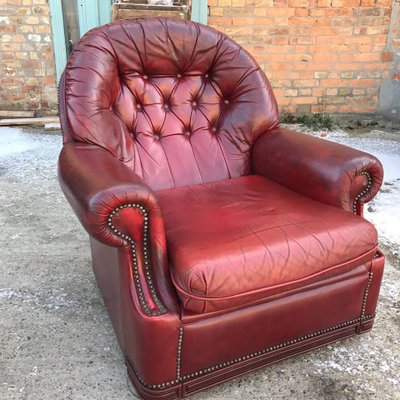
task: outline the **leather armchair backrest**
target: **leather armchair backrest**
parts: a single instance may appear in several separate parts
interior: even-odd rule
[[[208,27],[191,22],[160,18],[149,18],[134,20],[124,20],[97,28],[86,34],[77,45],[70,57],[60,87],[60,113],[65,143],[75,141],[96,144],[106,149],[129,166],[155,190],[211,181],[244,175],[250,172],[250,153],[252,145],[260,135],[278,124],[278,115],[276,102],[267,79],[253,58],[242,48],[224,35]]]

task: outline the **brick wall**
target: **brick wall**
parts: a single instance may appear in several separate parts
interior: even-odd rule
[[[57,98],[55,80],[55,73],[50,21],[50,12],[47,0],[0,0],[0,110],[35,110],[36,115],[48,114],[57,110],[56,102]]]
[[[374,112],[379,110],[399,116],[400,72],[398,0],[208,0],[211,15],[209,24],[231,36],[253,54],[270,79],[281,108],[288,112]],[[0,0],[0,110],[35,110],[36,115],[55,113],[57,108],[54,60],[50,22],[50,12],[47,0]]]
[[[266,73],[273,87],[279,104],[284,111],[291,112],[377,112],[379,91],[383,79],[387,78],[394,65],[394,56],[392,51],[387,51],[388,30],[391,18],[392,6],[397,0],[208,0],[211,14],[209,24],[231,36],[248,50],[257,60]]]

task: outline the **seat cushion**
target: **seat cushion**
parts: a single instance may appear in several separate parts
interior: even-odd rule
[[[344,273],[372,259],[377,247],[377,234],[374,226],[361,217],[340,209],[313,200],[288,189],[266,178],[254,175],[210,183],[189,186],[157,192],[165,221],[168,250],[172,279],[184,307],[197,313],[226,309],[251,303]]]

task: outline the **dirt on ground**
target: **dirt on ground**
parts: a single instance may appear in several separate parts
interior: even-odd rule
[[[48,133],[40,129],[27,128],[21,129],[0,127],[0,400],[35,400],[58,399],[123,400],[132,399],[121,354],[92,272],[88,238],[60,190],[57,180],[57,160],[61,145],[60,132]],[[399,234],[400,172],[400,131],[374,125],[366,129],[337,130],[333,132],[318,131],[309,133],[365,150],[377,155],[383,162],[386,171],[384,187],[374,201],[367,207],[366,217],[375,223],[380,234],[380,242],[388,257],[374,328],[370,333],[339,342],[266,368],[193,396],[193,400],[293,399],[306,400],[318,399],[337,400],[400,399],[400,265],[398,249],[400,242]]]

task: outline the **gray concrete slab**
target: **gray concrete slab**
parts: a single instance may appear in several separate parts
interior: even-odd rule
[[[94,399],[120,400],[131,399],[122,358],[90,266],[90,256],[87,236],[62,194],[57,183],[56,164],[61,145],[60,133],[31,128],[18,129],[0,128],[0,137],[0,400]],[[368,214],[382,232],[381,239],[389,259],[386,268],[375,327],[371,333],[341,342],[277,364],[194,396],[193,400],[294,399],[400,399],[400,266],[398,252],[399,240],[393,227],[399,206],[399,178],[396,174],[396,154],[400,156],[398,136],[377,132],[360,137],[343,134],[328,134],[328,139],[345,142],[384,155],[391,173],[382,192]]]

